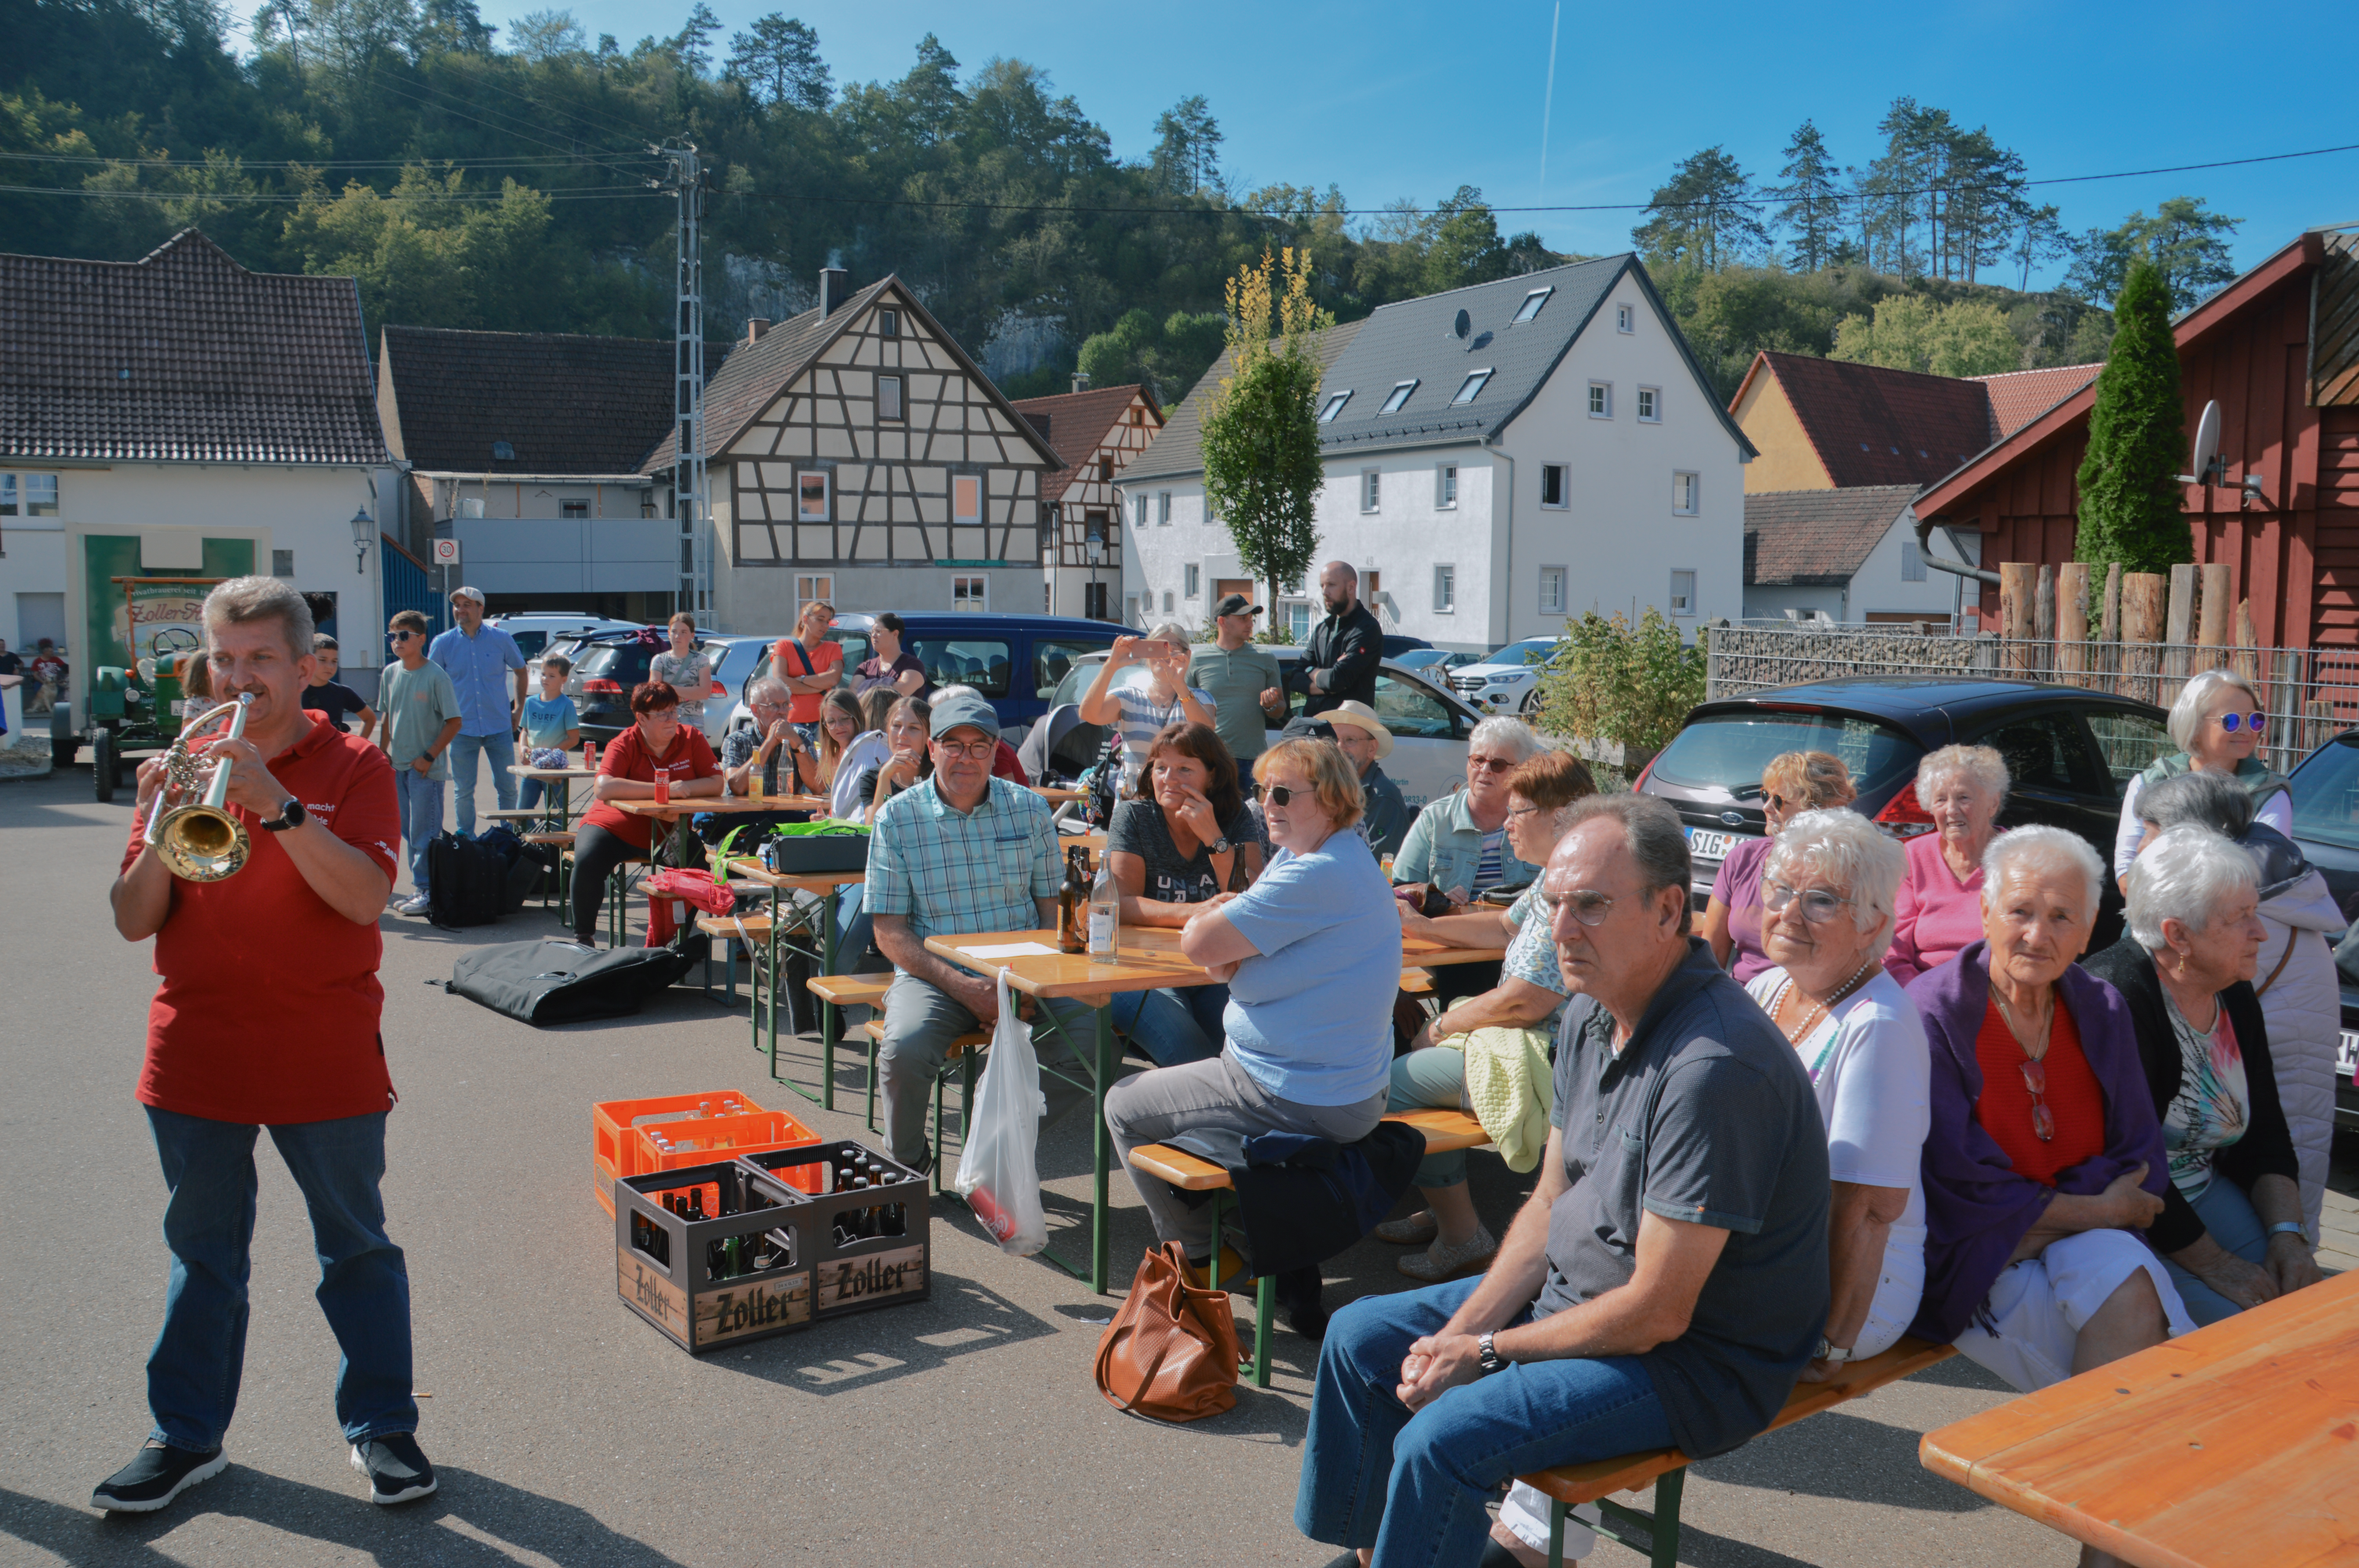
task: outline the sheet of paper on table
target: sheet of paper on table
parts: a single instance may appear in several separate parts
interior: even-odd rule
[[[1055,956],[1059,949],[1031,941],[1004,945],[960,947],[958,951],[979,959],[991,959],[1029,956]]]

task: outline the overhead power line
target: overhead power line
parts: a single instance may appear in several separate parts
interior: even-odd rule
[[[117,189],[0,184],[0,193],[98,200],[121,200],[238,204],[266,203],[294,204],[309,200],[333,200],[335,195],[303,192],[260,192],[146,189]],[[378,200],[390,203],[445,204],[464,203],[492,204],[506,200],[503,193],[437,193],[372,192]],[[536,191],[543,200],[559,200],[645,199],[663,194],[637,185],[589,188],[577,191]]]

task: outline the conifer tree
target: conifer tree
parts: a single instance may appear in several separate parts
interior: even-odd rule
[[[2103,579],[2104,567],[2118,560],[2125,572],[2159,573],[2193,558],[2191,535],[2176,476],[2188,453],[2179,362],[2170,321],[2169,284],[2154,265],[2140,259],[2132,265],[2115,303],[2115,336],[2098,382],[2086,454],[2078,473],[2079,514],[2074,558],[2092,565],[2093,579]]]

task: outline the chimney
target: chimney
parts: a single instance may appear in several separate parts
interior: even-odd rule
[[[824,267],[819,273],[819,308],[822,318],[829,316],[846,302],[851,292],[847,270],[838,267]]]
[[[1072,373],[1071,381],[1071,391],[1074,394],[1085,393],[1090,387],[1090,376],[1088,373],[1077,371]]]
[[[749,318],[747,321],[746,342],[751,343],[757,341],[770,329],[771,319],[763,318]]]

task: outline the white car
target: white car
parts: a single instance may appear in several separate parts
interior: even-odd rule
[[[1528,718],[1538,709],[1538,677],[1558,647],[1559,638],[1540,636],[1508,644],[1476,663],[1451,669],[1447,677],[1459,698],[1485,715],[1505,713]]]
[[[717,755],[727,732],[740,719],[749,726],[753,721],[751,713],[742,700],[747,679],[778,640],[778,636],[726,635],[704,643],[704,649],[713,659],[713,687],[704,708],[703,730]]]

